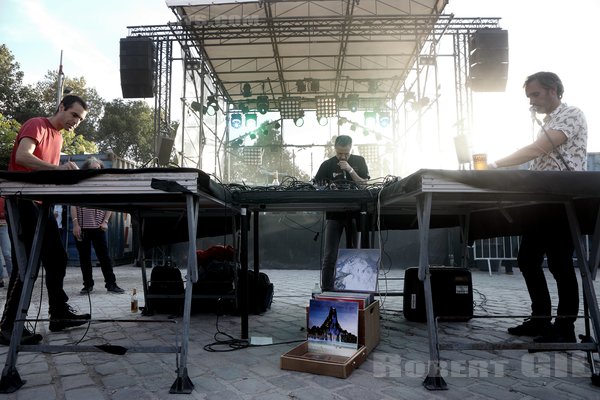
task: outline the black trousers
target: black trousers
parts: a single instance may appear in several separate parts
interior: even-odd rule
[[[63,289],[63,283],[66,272],[67,260],[67,255],[63,247],[56,221],[51,210],[46,217],[47,221],[42,241],[40,259],[45,271],[45,282],[48,293],[49,309],[49,315],[59,315],[68,309],[67,303],[68,297]],[[12,248],[13,270],[9,282],[6,301],[2,317],[0,321],[0,328],[3,332],[12,330],[17,313],[23,286],[20,276],[20,266],[17,261],[15,241],[12,234],[12,228],[13,222],[7,212],[7,221]],[[20,223],[17,227],[19,238],[24,242],[27,256],[31,252],[38,216],[42,209],[38,204],[28,200],[16,200],[20,219]],[[36,269],[36,280],[39,269],[39,264]]]
[[[572,326],[579,309],[579,301],[578,284],[573,263],[573,256],[574,246],[566,214],[562,205],[537,211],[534,220],[529,225],[522,236],[518,259],[518,264],[524,277],[531,300],[532,316],[550,317],[552,310],[551,299],[542,266],[545,254],[548,267],[556,282],[559,300],[556,314],[566,318],[559,318],[555,321],[555,325],[563,325]]]
[[[104,277],[106,288],[115,284],[116,280],[113,270],[113,265],[108,253],[108,247],[106,237],[106,232],[99,228],[94,229],[82,229],[82,240],[78,241],[75,237],[75,241],[78,252],[83,279],[83,284],[86,288],[94,286],[91,257],[91,247],[93,246],[96,255],[100,263],[102,273]]]

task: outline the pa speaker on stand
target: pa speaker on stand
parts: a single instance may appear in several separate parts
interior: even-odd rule
[[[509,59],[508,46],[508,31],[497,28],[488,28],[486,29],[481,29],[472,34],[469,40],[469,85],[471,90],[479,92],[496,92],[505,91],[508,75],[508,63]]]
[[[155,91],[155,64],[154,45],[150,37],[128,37],[120,39],[120,73],[123,98],[147,98],[154,97]]]

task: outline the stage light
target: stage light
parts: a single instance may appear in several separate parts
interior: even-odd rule
[[[194,111],[198,113],[203,113],[204,107],[202,104],[196,101],[194,101],[190,104],[190,108]]]
[[[337,102],[335,97],[316,97],[316,115],[317,119],[321,125],[324,125],[328,122],[322,123],[323,117],[325,120],[330,117],[336,117],[338,112],[337,107]]]
[[[365,158],[365,160],[369,166],[374,166],[379,164],[381,158],[379,156],[379,145],[358,145],[358,151],[361,156]]]
[[[320,84],[319,80],[313,79],[311,79],[310,82],[310,90],[313,92],[318,92],[320,88]]]
[[[231,114],[230,124],[232,128],[237,129],[239,129],[242,125],[242,115],[239,113],[233,113],[235,114]]]
[[[250,97],[252,96],[251,85],[248,83],[244,83],[242,87],[242,96],[245,97]]]
[[[368,83],[368,92],[373,94],[376,93],[377,93],[379,84],[377,80],[369,80]]]
[[[207,104],[205,110],[204,108],[204,113],[210,116],[214,116],[219,109],[218,103],[216,97],[211,95],[207,97]]]
[[[376,120],[376,114],[377,113],[368,111],[364,113],[365,126],[369,127],[367,128],[372,128],[375,126]]]
[[[256,107],[259,113],[264,114],[262,115],[266,114],[269,109],[269,101],[268,97],[263,95],[264,96],[257,96],[256,105]]]
[[[379,114],[379,123],[382,128],[384,128],[388,126],[390,122],[390,113],[388,112],[382,112],[380,113]]]
[[[250,165],[262,165],[263,149],[258,147],[243,147],[243,159],[245,164]]]
[[[300,80],[296,81],[297,92],[300,93],[302,93],[306,92],[306,84],[304,80]]]
[[[356,131],[357,125],[353,123],[350,127],[351,131]]]
[[[319,125],[323,126],[327,125],[328,121],[328,118],[323,116],[321,117],[319,117],[318,120]]]
[[[249,109],[248,105],[244,102],[240,102],[238,106],[238,107],[241,112],[241,113],[246,114],[249,112]]]
[[[301,117],[294,119],[294,122],[295,126],[300,127],[302,127],[304,124],[304,119]]]
[[[283,119],[296,119],[303,116],[303,111],[301,107],[301,98],[279,98],[279,105],[280,117]]]
[[[257,125],[257,115],[253,113],[248,113],[250,114],[245,114],[245,124],[246,128],[254,129]]]
[[[347,98],[347,104],[348,108],[351,112],[355,112],[358,110],[359,106],[359,98],[358,94],[349,94]]]

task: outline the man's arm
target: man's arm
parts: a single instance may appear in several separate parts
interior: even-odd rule
[[[567,136],[562,131],[550,129],[546,130],[548,136],[545,134],[540,135],[536,141],[516,151],[510,155],[496,161],[495,163],[497,167],[505,167],[519,165],[551,152],[556,148],[567,141]]]
[[[59,169],[64,170],[79,169],[74,162],[70,162],[60,165],[55,165],[42,160],[33,154],[37,145],[35,141],[29,137],[25,137],[20,140],[15,157],[16,163],[31,170],[46,170]]]

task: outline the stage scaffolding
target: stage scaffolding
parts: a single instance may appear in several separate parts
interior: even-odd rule
[[[453,15],[403,15],[362,18],[354,18],[351,24],[342,24],[335,18],[318,20],[304,19],[280,21],[274,18],[263,23],[251,23],[224,21],[209,24],[183,23],[128,27],[130,36],[151,37],[156,47],[155,146],[158,155],[161,135],[174,135],[171,108],[173,63],[181,61],[183,76],[180,150],[176,158],[178,165],[195,167],[214,172],[219,179],[227,181],[227,177],[222,175],[223,166],[229,164],[229,113],[238,109],[240,95],[230,83],[219,79],[213,63],[225,61],[209,59],[204,43],[208,40],[217,40],[225,45],[231,38],[253,40],[262,37],[285,39],[306,40],[314,32],[347,39],[355,34],[367,37],[381,35],[403,38],[410,36],[420,38],[413,54],[406,54],[415,62],[398,76],[385,82],[385,92],[368,95],[369,89],[363,80],[351,81],[337,73],[332,82],[320,81],[321,89],[325,85],[327,93],[343,97],[348,93],[357,93],[364,97],[364,103],[384,104],[389,111],[394,128],[390,143],[397,145],[394,161],[403,150],[404,138],[412,135],[423,146],[423,120],[438,122],[434,129],[440,143],[439,109],[440,87],[438,82],[439,60],[450,58],[453,64],[456,123],[456,135],[467,133],[472,123],[472,97],[468,82],[469,64],[468,39],[476,30],[487,28],[499,28],[499,18],[458,18]],[[270,96],[276,98],[288,96],[291,82],[269,82],[264,83],[269,87]],[[218,100],[219,110],[214,117],[207,115],[202,111],[210,95]],[[316,110],[314,93],[303,93],[303,110]],[[209,158],[204,152],[208,139],[215,143]],[[283,56],[277,55],[273,68],[281,70]],[[259,65],[261,59],[257,58],[244,60],[247,65]],[[452,46],[448,51],[439,45],[447,40],[452,40]],[[174,56],[174,42],[178,45],[182,56]],[[191,147],[185,138],[198,138]],[[212,160],[213,166],[202,162],[206,158]],[[431,135],[431,128],[427,127],[427,135]],[[348,106],[340,102],[341,109]],[[341,44],[340,53],[345,50]]]

